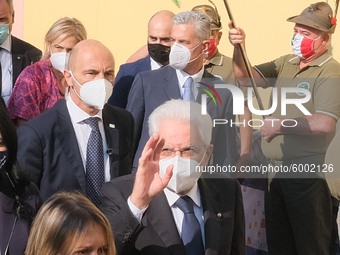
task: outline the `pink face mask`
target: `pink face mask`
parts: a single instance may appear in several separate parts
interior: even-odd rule
[[[294,54],[298,56],[302,59],[304,59],[308,58],[314,54],[317,50],[314,50],[314,42],[320,38],[321,36],[315,39],[311,39],[303,36],[299,34],[295,34],[292,40],[292,47]]]
[[[211,39],[210,40],[210,46],[208,50],[208,54],[210,58],[215,52],[217,48],[216,40],[217,39],[213,38]]]

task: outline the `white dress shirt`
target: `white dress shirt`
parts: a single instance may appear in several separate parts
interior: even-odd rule
[[[151,70],[156,70],[162,67],[164,65],[162,65],[154,60],[150,57]]]
[[[198,88],[198,83],[196,82],[200,82],[203,76],[204,71],[204,67],[202,67],[202,69],[197,73],[193,75],[190,75],[185,72],[182,70],[180,70],[176,69],[176,73],[178,81],[179,89],[180,89],[181,97],[183,97],[184,89],[184,85],[186,81],[189,77],[193,77],[192,78],[195,83],[194,89],[193,91],[195,98],[195,102],[197,98],[198,91],[197,86]]]
[[[2,49],[0,52],[0,57],[2,76],[2,88],[1,95],[5,101],[6,105],[8,102],[13,90],[13,82],[12,84],[13,78],[12,76],[13,74],[12,56],[11,51],[11,36],[10,34],[7,38],[0,46]]]
[[[66,104],[76,136],[84,168],[86,173],[86,157],[87,145],[90,134],[92,129],[88,124],[84,123],[84,120],[90,117],[97,117],[101,120],[98,121],[99,129],[102,137],[104,154],[105,183],[111,180],[110,171],[110,166],[108,150],[102,117],[102,111],[100,110],[95,116],[91,116],[78,107],[72,100],[71,96],[67,96]]]
[[[197,181],[192,189],[185,195],[189,196],[193,200],[194,204],[194,213],[199,222],[204,246],[205,248],[205,234],[204,227],[203,206],[202,208],[200,193],[198,188]],[[181,209],[180,209],[174,204],[181,196],[173,192],[166,188],[165,187],[164,192],[166,197],[174,218],[179,235],[181,236],[184,214]],[[132,203],[129,197],[127,202],[131,211],[139,222],[141,222],[142,217],[147,208],[141,210]]]

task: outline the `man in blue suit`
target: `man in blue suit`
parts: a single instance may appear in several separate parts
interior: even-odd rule
[[[125,109],[126,107],[129,91],[136,75],[141,72],[158,69],[163,66],[167,65],[169,61],[170,46],[171,44],[170,37],[173,13],[166,10],[158,12],[152,16],[148,24],[148,49],[149,55],[135,62],[121,65],[114,86],[113,92],[108,102],[109,104],[120,107]]]
[[[96,205],[100,205],[99,192],[102,184],[116,177],[131,173],[132,161],[132,147],[134,122],[130,113],[125,110],[105,103],[112,92],[112,85],[114,81],[114,59],[112,53],[100,42],[93,40],[85,40],[74,47],[70,56],[69,65],[69,70],[65,70],[64,74],[70,92],[66,99],[59,100],[53,107],[37,117],[23,124],[18,130],[18,159],[22,169],[29,173],[33,182],[39,187],[43,201],[59,190],[71,191],[77,190],[87,195]]]
[[[221,99],[222,104],[215,105],[211,97],[206,99],[207,111],[213,119],[225,119],[229,123],[225,125],[217,125],[213,128],[212,143],[214,146],[214,150],[210,164],[230,166],[236,164],[237,156],[235,126],[230,124],[234,119],[231,92],[227,89],[216,88],[215,85],[222,83],[220,79],[215,77],[204,70],[203,63],[203,57],[205,52],[209,49],[210,41],[210,18],[203,13],[191,11],[175,15],[172,22],[171,36],[173,43],[170,54],[169,65],[158,70],[139,73],[136,77],[132,85],[128,99],[127,110],[131,112],[135,120],[135,142],[134,147],[136,151],[133,167],[136,171],[138,164],[138,160],[146,143],[149,138],[147,121],[150,115],[158,106],[171,99],[185,99],[185,86],[189,80],[198,81],[206,84],[214,88]],[[201,83],[191,83],[190,88],[191,99],[200,103],[205,93],[198,89]]]

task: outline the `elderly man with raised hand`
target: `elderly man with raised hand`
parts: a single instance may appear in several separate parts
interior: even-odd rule
[[[166,101],[173,99],[191,100],[201,103],[203,98],[207,94],[200,87],[205,89],[207,84],[214,92],[208,90],[209,93],[217,93],[221,100],[222,104],[215,105],[214,101],[211,97],[207,98],[205,106],[210,116],[214,119],[227,119],[228,125],[217,125],[213,128],[212,143],[215,147],[210,164],[228,167],[235,164],[237,160],[236,135],[236,127],[229,124],[234,120],[231,92],[227,89],[218,88],[214,85],[223,83],[222,81],[204,70],[203,59],[205,54],[209,48],[210,42],[210,22],[209,17],[200,12],[192,11],[186,11],[173,16],[171,34],[172,44],[169,59],[169,65],[157,70],[139,73],[136,77],[132,85],[128,100],[127,108],[132,114],[135,120],[135,144],[136,154],[134,160],[134,170],[136,170],[140,156],[145,145],[149,138],[149,128],[147,124],[149,116],[155,109]]]
[[[101,196],[103,203],[100,207],[111,223],[115,238],[117,250],[120,255],[130,255],[135,254],[156,255],[177,254],[175,255],[245,254],[244,216],[241,192],[239,183],[234,179],[225,178],[219,179],[208,179],[200,178],[202,170],[206,167],[214,146],[211,143],[212,121],[209,115],[201,115],[201,109],[200,104],[181,100],[171,100],[156,108],[149,118],[148,124],[151,137],[146,144],[139,160],[139,165],[136,174],[122,177],[104,184]]]
[[[166,10],[158,12],[151,17],[148,24],[148,40],[147,49],[149,55],[135,62],[121,65],[115,82],[113,91],[108,103],[118,107],[125,108],[127,104],[128,95],[135,77],[140,72],[152,70],[156,70],[169,63],[169,57],[171,42],[170,37],[172,22],[172,18],[175,14]]]
[[[317,2],[304,9],[301,14],[290,18],[286,21],[295,23],[292,44],[293,54],[283,56],[271,62],[256,66],[252,70],[258,86],[266,87],[271,86],[280,89],[288,87],[308,90],[309,92],[288,93],[286,98],[297,100],[304,98],[307,94],[311,94],[311,99],[302,105],[311,115],[306,115],[295,105],[290,105],[285,109],[281,109],[281,98],[278,96],[278,107],[267,120],[261,129],[263,138],[262,143],[263,152],[269,159],[273,167],[299,168],[299,173],[290,174],[283,172],[277,173],[271,183],[266,201],[266,220],[268,248],[270,254],[305,255],[318,255],[335,254],[336,235],[332,235],[336,227],[335,217],[337,209],[332,211],[332,207],[337,208],[338,202],[331,195],[325,179],[320,177],[320,167],[326,171],[324,163],[326,149],[334,135],[334,127],[340,115],[340,88],[339,84],[340,72],[340,65],[326,50],[331,38],[330,34],[334,32],[336,20],[333,16],[331,7],[326,2]],[[249,86],[249,81],[245,67],[239,47],[234,47],[234,54],[233,58],[235,75],[243,85]],[[235,46],[245,43],[245,32],[240,28],[231,28],[229,35],[230,42]],[[288,119],[284,125],[281,124],[283,119]],[[287,110],[286,114],[281,112]]]
[[[66,98],[58,101],[54,106],[35,118],[26,122],[18,129],[19,145],[18,155],[19,163],[26,168],[32,179],[40,188],[41,196],[45,200],[59,190],[71,191],[78,190],[89,197],[96,206],[100,205],[99,193],[103,183],[119,176],[131,173],[132,159],[133,119],[130,113],[123,109],[106,104],[107,99],[111,94],[114,81],[115,62],[112,54],[109,49],[99,42],[94,40],[84,40],[76,45],[71,52],[69,62],[69,69],[63,72],[70,91]]]
[[[11,35],[12,27],[14,20],[14,16],[15,14],[12,0],[0,0],[0,95],[4,98],[6,105],[12,93],[13,87],[17,78],[22,71],[26,67],[31,64],[40,60],[42,53],[41,51],[32,45],[15,37]]]

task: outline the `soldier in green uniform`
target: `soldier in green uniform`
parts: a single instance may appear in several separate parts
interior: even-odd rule
[[[211,74],[220,78],[228,84],[236,84],[235,77],[233,71],[232,59],[220,53],[217,47],[219,43],[222,36],[222,24],[216,6],[213,7],[209,5],[199,5],[192,8],[192,11],[198,11],[202,12],[207,15],[210,19],[211,26],[210,47],[204,60],[205,68]],[[235,163],[238,170],[241,166],[245,166],[249,165],[251,158],[251,152],[252,140],[253,128],[248,125],[248,121],[252,119],[252,115],[246,103],[247,97],[245,96],[244,115],[239,115],[239,122],[244,124],[239,124],[240,130],[241,144],[239,160]],[[241,89],[245,95],[247,90],[243,86]],[[240,174],[235,177],[242,177]]]
[[[304,9],[301,14],[290,18],[286,21],[295,23],[292,44],[294,54],[289,54],[267,63],[255,66],[252,71],[257,81],[257,86],[266,87],[276,87],[278,92],[277,108],[266,120],[261,128],[263,152],[273,166],[281,167],[272,180],[270,184],[266,201],[266,228],[269,254],[306,255],[318,255],[335,254],[335,242],[336,236],[331,234],[336,228],[334,211],[332,215],[332,205],[336,205],[337,200],[333,201],[325,179],[321,178],[326,150],[334,134],[334,127],[340,115],[340,64],[332,58],[327,48],[331,38],[330,34],[334,32],[336,20],[333,16],[331,7],[326,2],[318,2]],[[235,75],[243,85],[249,86],[247,78],[247,73],[241,56],[240,47],[234,47],[233,63]],[[299,107],[293,104],[286,107],[281,107],[281,93],[284,88],[302,88],[310,92],[299,91],[286,94],[287,98],[296,100],[303,99],[310,93],[311,99]],[[245,43],[245,32],[240,28],[233,29],[230,24],[229,39],[233,46]],[[300,109],[308,110],[309,115]]]

